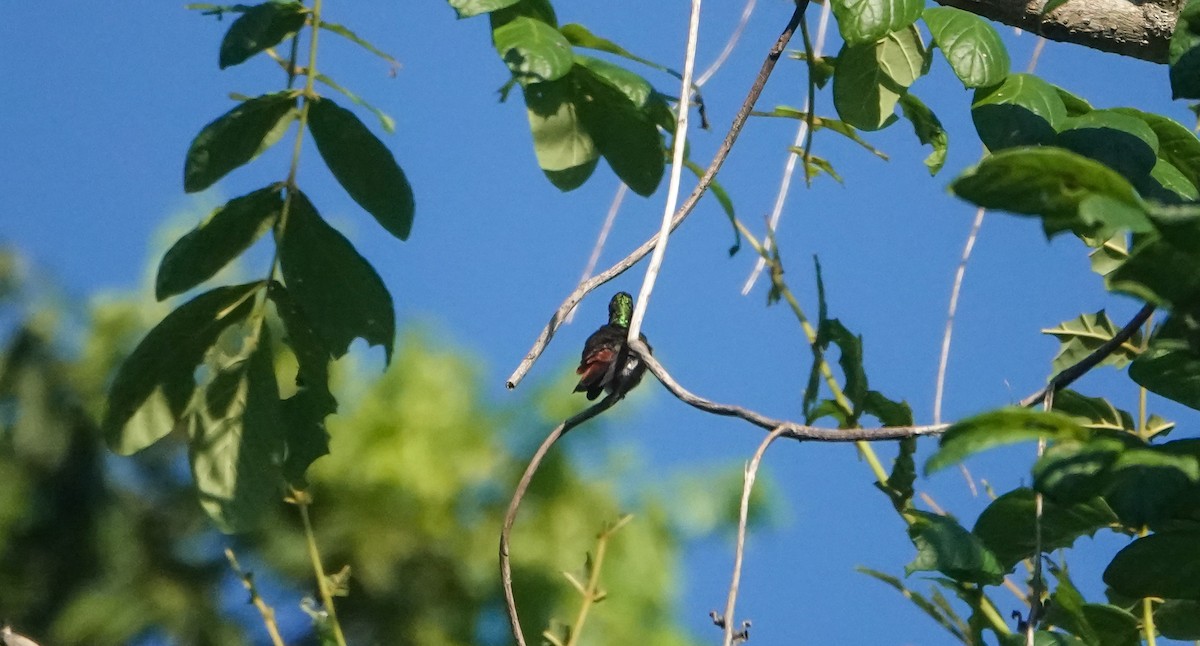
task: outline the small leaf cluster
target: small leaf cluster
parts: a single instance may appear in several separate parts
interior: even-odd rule
[[[560,25],[550,0],[449,0],[461,18],[488,14],[495,49],[513,76],[502,92],[502,98],[515,83],[522,89],[538,165],[553,185],[565,192],[579,187],[591,176],[602,156],[617,176],[637,194],[647,196],[653,193],[661,182],[666,162],[663,130],[672,130],[675,118],[665,96],[654,89],[644,77],[619,65],[579,53],[576,49],[588,49],[607,53],[676,75],[672,70],[637,56],[579,24]]]
[[[329,451],[325,420],[338,406],[328,387],[329,362],[345,354],[356,337],[383,347],[390,361],[395,332],[393,299],[374,268],[343,235],[327,223],[295,180],[303,134],[310,133],[322,160],[347,193],[387,231],[403,241],[410,235],[415,207],[411,186],[389,149],[350,111],[312,89],[318,79],[343,92],[340,86],[315,70],[318,29],[323,28],[381,53],[342,25],[321,23],[320,16],[299,2],[267,2],[251,6],[193,6],[209,13],[237,13],[220,46],[220,68],[241,64],[264,52],[279,61],[288,73],[288,88],[246,99],[201,129],[190,145],[184,163],[184,190],[203,191],[273,146],[297,123],[296,144],[287,178],[228,201],[166,251],[157,273],[156,296],[161,300],[189,292],[214,277],[270,231],[276,251],[262,280],[208,289],[179,306],[147,334],[120,367],[112,383],[102,427],[110,448],[123,455],[141,451],[174,431],[186,437],[192,471],[203,507],[223,530],[233,531],[251,527],[269,503],[279,500],[284,483],[302,487],[308,464]],[[286,39],[297,39],[306,26],[311,33],[308,68],[299,69],[294,58],[285,62],[272,49]],[[291,376],[280,383],[277,366],[289,352],[294,358]],[[304,89],[290,89],[297,73],[306,76]],[[281,335],[283,346],[272,342],[273,334]]]

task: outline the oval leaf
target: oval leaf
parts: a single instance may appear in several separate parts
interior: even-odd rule
[[[251,297],[264,283],[256,282],[242,285],[217,288],[201,295],[176,309],[147,334],[121,366],[109,390],[108,405],[102,425],[106,441],[112,450],[118,454],[129,455],[149,446],[170,432],[186,408],[196,386],[194,370],[225,328],[246,318],[255,300]]]
[[[901,30],[915,22],[921,15],[924,4],[923,0],[831,0],[833,12],[837,21],[838,28],[845,42],[851,45],[861,45],[875,42],[890,33]]]
[[[1138,118],[1148,125],[1157,137],[1159,158],[1167,162],[1184,174],[1195,190],[1200,187],[1200,139],[1188,128],[1169,118],[1159,115],[1144,112],[1130,108],[1116,108],[1111,111]]]
[[[844,45],[839,54],[833,82],[833,97],[835,107],[841,120],[853,127],[869,131],[878,130],[895,121],[894,109],[903,91],[888,75],[880,65],[877,56],[878,44],[869,44],[860,46]]]
[[[309,103],[308,125],[320,154],[334,176],[356,202],[367,211],[388,231],[401,240],[406,240],[410,234],[414,216],[415,204],[411,187],[391,152],[353,113],[337,105],[328,98],[321,98]]]
[[[967,88],[989,87],[1003,82],[1009,71],[1010,59],[999,35],[989,22],[969,12],[954,7],[932,7],[924,10],[922,16],[931,33],[934,42],[942,51],[955,74]]]
[[[1123,595],[1135,598],[1153,597],[1200,600],[1200,532],[1186,532],[1158,533],[1138,539],[1117,553],[1104,572],[1103,577],[1104,582]]]
[[[1004,494],[989,504],[979,517],[972,531],[997,558],[1005,571],[1011,571],[1020,561],[1034,556],[1038,547],[1035,524],[1036,493],[1029,488],[1019,488]],[[1046,552],[1071,546],[1078,537],[1094,535],[1097,530],[1119,524],[1117,516],[1101,498],[1094,498],[1087,502],[1070,505],[1060,505],[1050,500],[1044,500],[1041,521],[1041,549]]]
[[[1053,86],[1037,77],[1026,74],[1009,74],[1000,85],[976,89],[971,110],[972,118],[980,139],[989,150],[994,151],[1016,146],[1051,144],[1057,135],[1057,129],[1066,117],[1066,108],[1061,97]]]
[[[282,272],[286,286],[313,327],[325,341],[334,357],[344,356],[354,338],[362,338],[372,345],[383,345],[386,359],[390,361],[395,336],[395,315],[391,295],[374,269],[354,248],[348,240],[325,222],[305,195],[298,190],[293,194],[290,210],[279,246]]]
[[[1094,110],[1080,116],[1065,118],[1054,144],[1098,161],[1115,170],[1134,183],[1148,174],[1155,164],[1158,147],[1158,139],[1152,129],[1143,121],[1132,116],[1109,110]]]
[[[165,254],[159,268],[156,283],[156,298],[160,300],[185,292],[215,275],[219,270],[250,247],[275,221],[283,205],[279,186],[271,186],[232,200],[215,210],[204,222],[177,241]]]
[[[1086,439],[1090,432],[1079,425],[1069,417],[1061,414],[1018,408],[1005,408],[973,417],[951,425],[940,438],[938,451],[928,459],[925,465],[926,476],[960,461],[974,454],[994,447],[1042,438],[1055,440],[1076,439]]]
[[[916,558],[905,567],[906,574],[921,571],[937,571],[957,581],[988,585],[999,584],[1003,579],[1003,572],[996,558],[975,535],[971,534],[952,518],[927,512],[911,510],[904,513],[910,522],[908,532],[911,539],[918,551]]]
[[[619,88],[584,67],[577,66],[571,75],[579,84],[580,101],[576,104],[580,121],[616,175],[636,193],[643,196],[651,195],[658,187],[665,169],[665,158],[663,138],[654,122]]]
[[[518,16],[493,30],[493,38],[496,49],[518,82],[523,85],[531,83],[558,80],[572,69],[573,57],[571,45],[561,32],[545,22],[528,16]]]
[[[295,34],[307,21],[307,11],[299,2],[265,2],[249,8],[231,24],[221,44],[219,58],[219,65],[221,69],[242,63],[254,55],[276,45],[285,39]]]
[[[295,116],[295,100],[291,92],[280,92],[249,99],[204,127],[192,142],[186,157],[184,173],[184,188],[186,192],[195,192],[207,188],[229,172],[249,162],[280,139]]]
[[[599,159],[599,152],[591,135],[584,127],[580,119],[572,84],[566,78],[553,82],[530,84],[523,89],[536,157],[540,168],[557,188],[564,191],[569,191],[583,184],[593,172]]]

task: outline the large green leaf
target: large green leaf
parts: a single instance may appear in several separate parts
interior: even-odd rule
[[[574,58],[576,64],[610,85],[620,90],[637,108],[642,109],[646,106],[655,92],[650,83],[640,75],[615,64],[593,57],[577,54]]]
[[[1139,443],[1136,437],[1124,431],[1113,434],[1101,434],[1087,441],[1060,441],[1048,447],[1033,467],[1034,488],[1058,504],[1069,505],[1087,502],[1108,492],[1111,483],[1110,468],[1130,445]]]
[[[923,160],[931,175],[936,175],[944,165],[948,149],[948,134],[935,114],[912,93],[906,93],[899,101],[904,117],[912,123],[916,134],[921,144],[932,145],[933,151]]]
[[[1043,229],[1050,235],[1066,230],[1093,237],[1103,238],[1120,229],[1148,230],[1151,226],[1142,209],[1140,200],[1130,183],[1118,173],[1100,163],[1064,149],[1045,147],[1021,147],[995,153],[961,175],[951,184],[951,190],[960,197],[985,208],[1043,217]]]
[[[459,18],[466,18],[498,10],[515,4],[521,0],[448,0],[451,7],[455,9]]]
[[[156,299],[161,300],[186,291],[205,281],[251,246],[274,223],[282,207],[281,189],[276,184],[232,200],[217,209],[203,222],[176,242],[165,254],[159,267],[156,283]]]
[[[1146,352],[1137,358],[1130,367],[1129,376],[1138,384],[1157,394],[1200,411],[1200,353],[1186,341],[1187,330],[1180,322],[1179,315],[1174,315],[1157,332]]]
[[[879,66],[894,83],[903,88],[908,88],[919,78],[928,72],[931,58],[928,51],[925,47],[918,29],[910,24],[908,28],[889,33],[876,44],[876,56]]]
[[[645,196],[651,195],[657,188],[664,174],[665,158],[663,139],[655,123],[626,94],[621,87],[612,84],[605,78],[582,66],[576,66],[571,75],[578,84],[578,98],[576,105],[580,122],[590,135],[596,146],[616,175],[636,193]]]
[[[1090,432],[1064,414],[1011,407],[985,413],[953,424],[940,438],[938,451],[927,460],[924,470],[927,475],[961,461],[978,452],[999,446],[1042,438],[1051,440],[1084,439],[1090,436]]]
[[[1110,290],[1128,293],[1152,303],[1169,305],[1179,308],[1185,308],[1194,303],[1200,295],[1200,256],[1193,252],[1181,250],[1177,244],[1152,236],[1135,246],[1128,258],[1107,276],[1107,283]],[[1161,347],[1158,352],[1148,352],[1143,355],[1147,361],[1162,358],[1165,353]],[[1174,367],[1181,368],[1185,367],[1180,363]],[[1182,359],[1177,357],[1173,359],[1177,363]],[[1200,404],[1200,395],[1194,400]],[[1179,385],[1185,388],[1192,388],[1184,384]]]
[[[1058,582],[1046,608],[1046,621],[1069,631],[1080,638],[1088,645],[1101,646],[1136,646],[1140,645],[1139,619],[1122,608],[1107,604],[1087,603],[1072,582],[1064,569],[1054,568],[1053,572]]]
[[[904,91],[881,67],[877,57],[878,43],[871,43],[857,46],[844,45],[838,55],[836,70],[833,83],[833,98],[835,107],[841,120],[854,127],[868,131],[879,130],[895,121],[894,109]]]
[[[1051,144],[1057,135],[1057,129],[1066,117],[1066,107],[1055,88],[1038,77],[1021,73],[1010,74],[998,85],[978,88],[975,92],[971,110],[973,122],[981,140],[989,150],[995,151],[1016,146]]]
[[[1200,600],[1200,531],[1157,533],[1138,539],[1118,552],[1106,569],[1103,575],[1104,582],[1120,593],[1133,598],[1155,597],[1179,599]]]
[[[1117,171],[1132,182],[1136,182],[1150,173],[1155,164],[1159,144],[1156,134],[1145,122],[1135,117],[1112,110],[1093,110],[1078,117],[1067,117],[1062,122],[1054,144],[1096,160]]]
[[[267,327],[263,327],[255,347],[220,368],[212,381],[191,406],[185,418],[189,441],[189,458],[203,508],[224,532],[244,531],[257,525],[272,502],[280,500],[282,489],[280,466],[285,454],[284,428]]]
[[[1164,637],[1179,640],[1200,640],[1200,601],[1190,600],[1168,599],[1154,610],[1154,622],[1156,627]]]
[[[200,295],[172,312],[147,334],[121,366],[109,390],[108,405],[102,425],[106,441],[114,452],[124,455],[132,454],[154,443],[171,431],[189,403],[196,386],[194,372],[206,353],[229,326],[244,319],[252,309],[254,293],[264,285],[260,281],[236,286],[220,287]]]
[[[344,236],[325,222],[305,195],[299,191],[294,191],[290,213],[279,244],[282,272],[287,288],[335,358],[344,355],[355,338],[362,338],[370,344],[384,346],[386,358],[390,361],[395,335],[395,314],[391,296],[377,273]]]
[[[921,571],[937,571],[959,582],[968,582],[983,585],[995,585],[1002,582],[1004,573],[994,554],[984,546],[980,539],[966,530],[952,518],[922,511],[911,510],[906,513],[910,520],[908,533],[918,551],[916,558],[906,566],[906,574]]]
[[[1053,410],[1070,416],[1086,428],[1116,431],[1132,432],[1136,430],[1131,414],[1117,408],[1107,400],[1099,397],[1087,397],[1073,390],[1065,389],[1056,392],[1053,399]]]
[[[1122,452],[1109,469],[1109,489],[1104,497],[1126,526],[1133,528],[1147,526],[1158,528],[1171,519],[1175,510],[1187,497],[1195,495],[1200,478],[1200,466],[1195,455],[1177,454],[1166,448],[1174,442],[1154,447],[1130,449]]]
[[[924,10],[922,16],[931,33],[934,42],[942,51],[955,74],[967,88],[989,87],[999,84],[1008,75],[1010,63],[1008,53],[996,31],[989,22],[969,12],[954,7],[932,7]]]
[[[1172,89],[1172,98],[1200,98],[1200,3],[1196,0],[1187,0],[1179,14],[1171,37],[1168,55],[1170,81]]]
[[[204,127],[192,142],[186,156],[184,172],[184,188],[186,192],[196,192],[207,188],[229,172],[249,162],[280,139],[296,115],[293,93],[285,91],[249,99]]]
[[[892,32],[901,30],[915,22],[921,15],[924,4],[922,0],[831,0],[833,13],[836,18],[839,30],[844,41],[851,45],[869,44],[879,40]]]
[[[1130,108],[1116,108],[1111,111],[1139,118],[1147,124],[1158,138],[1158,156],[1172,165],[1183,173],[1194,187],[1200,188],[1200,141],[1192,130],[1167,117]]]
[[[575,98],[574,86],[570,79],[562,79],[553,82],[530,84],[523,89],[536,156],[539,166],[554,185],[565,192],[583,184],[593,172],[598,162],[600,154],[592,137],[581,121]]]
[[[221,69],[242,63],[254,55],[276,45],[285,39],[295,34],[306,23],[308,12],[300,2],[287,2],[269,1],[249,8],[232,23],[220,46],[219,65]]]
[[[1167,204],[1181,204],[1190,203],[1200,200],[1200,192],[1187,176],[1172,164],[1161,157],[1155,159],[1155,164],[1148,175],[1135,182],[1135,186],[1141,196],[1149,200]]]
[[[523,85],[560,79],[572,70],[573,61],[572,46],[563,35],[551,25],[535,18],[524,16],[518,16],[494,29],[493,38],[496,49],[519,83]]]
[[[1008,492],[991,502],[978,519],[972,531],[995,556],[1004,570],[1009,572],[1018,562],[1035,556],[1037,548],[1035,502],[1036,495],[1032,489],[1019,488]],[[1041,546],[1044,553],[1071,546],[1079,536],[1093,536],[1097,530],[1118,524],[1118,517],[1101,498],[1094,498],[1086,502],[1069,505],[1060,505],[1049,499],[1044,499],[1041,521]]]
[[[391,152],[353,113],[337,105],[327,97],[310,102],[308,124],[319,152],[333,174],[354,200],[374,217],[387,230],[401,240],[406,240],[412,228],[415,206],[412,188]]]
[[[1057,373],[1075,364],[1115,337],[1121,329],[1113,323],[1103,309],[1093,314],[1084,314],[1074,319],[1064,322],[1053,328],[1041,329],[1042,333],[1052,335],[1060,341],[1060,348],[1052,363],[1053,372]],[[1142,346],[1141,335],[1139,331],[1131,338],[1105,357],[1099,365],[1108,365],[1118,368],[1122,368],[1139,355]]]
[[[329,435],[325,425],[325,417],[337,411],[337,402],[330,391],[328,366],[331,355],[326,345],[302,311],[282,285],[273,281],[268,293],[283,324],[286,335],[285,341],[296,356],[298,368],[295,380],[296,392],[282,402],[281,413],[285,423],[285,443],[288,449],[282,467],[284,478],[298,486],[304,486],[304,475],[310,463],[329,452]]]

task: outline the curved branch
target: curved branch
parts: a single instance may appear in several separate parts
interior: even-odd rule
[[[499,560],[501,577],[507,611],[513,635],[518,646],[527,646],[520,625],[512,584],[512,575],[510,553],[510,534],[520,504],[535,473],[552,446],[570,430],[593,418],[609,408],[619,400],[619,396],[609,395],[594,405],[566,420],[552,431],[538,448],[524,472],[516,488],[505,515],[499,542]]]
[[[670,230],[674,231],[692,211],[719,171],[750,115],[775,65],[802,19],[810,0],[799,0],[792,16],[766,57],[752,86],[736,115],[721,145],[697,185],[672,218]],[[507,389],[515,388],[541,354],[567,315],[582,299],[585,295],[627,270],[648,254],[655,246],[659,234],[655,234],[625,258],[603,272],[581,283],[558,308],[538,337],[530,350],[506,382]]]
[[[1160,63],[1167,63],[1169,42],[1182,4],[1181,0],[1075,0],[1067,2],[1043,17],[1041,10],[1046,0],[935,0],[940,4],[954,7],[1057,41],[1081,45],[1098,50]]]

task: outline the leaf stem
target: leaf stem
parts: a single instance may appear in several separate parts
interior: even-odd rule
[[[611,526],[606,528],[598,535],[595,551],[595,555],[591,560],[588,580],[581,604],[574,622],[571,627],[570,636],[565,646],[573,646],[577,644],[591,607],[601,598],[600,587],[600,578],[608,541],[611,537],[631,520],[632,516],[627,514],[623,516]]]
[[[274,610],[260,595],[254,582],[252,574],[242,570],[232,549],[226,547],[225,554],[234,572],[241,578],[243,585],[250,594],[250,601],[259,611],[272,642],[273,646],[285,646],[285,643],[279,631]]]
[[[311,499],[307,492],[299,490],[292,490],[291,500],[298,508],[303,524],[309,556],[315,573],[322,604],[328,616],[330,625],[333,631],[335,641],[338,646],[346,646],[345,638],[338,620],[328,579],[323,569],[322,562],[317,545],[315,535],[308,511]]]

